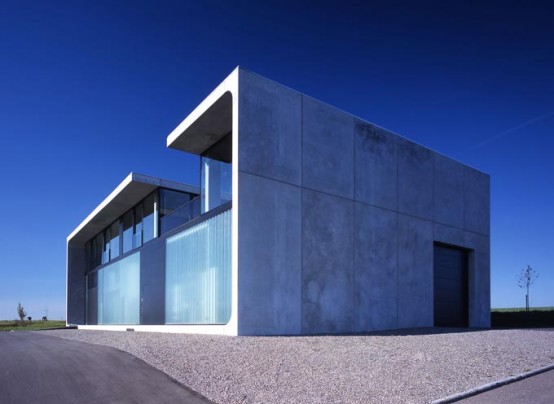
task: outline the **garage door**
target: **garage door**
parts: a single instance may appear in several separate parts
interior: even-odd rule
[[[436,244],[434,248],[434,322],[435,326],[444,327],[468,327],[468,254],[467,250],[444,245]]]

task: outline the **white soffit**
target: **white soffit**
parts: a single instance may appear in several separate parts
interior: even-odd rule
[[[211,146],[232,131],[232,99],[234,95],[230,91],[232,80],[238,80],[238,68],[237,68],[176,127],[167,137],[167,147],[176,149],[198,155],[202,154]]]

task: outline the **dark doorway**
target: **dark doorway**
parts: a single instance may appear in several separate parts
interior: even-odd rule
[[[438,327],[468,327],[468,251],[464,249],[442,244],[435,244],[434,249],[434,325]]]

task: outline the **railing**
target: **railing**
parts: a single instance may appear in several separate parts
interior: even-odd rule
[[[197,197],[188,202],[176,209],[171,213],[165,216],[160,219],[160,235],[164,234],[173,229],[177,227],[187,223],[200,216],[200,196]]]

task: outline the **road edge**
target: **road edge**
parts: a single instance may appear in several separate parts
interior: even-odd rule
[[[495,389],[503,386],[509,384],[534,376],[554,369],[554,364],[550,364],[536,369],[503,379],[489,383],[458,393],[432,401],[431,404],[446,404],[451,403]]]

